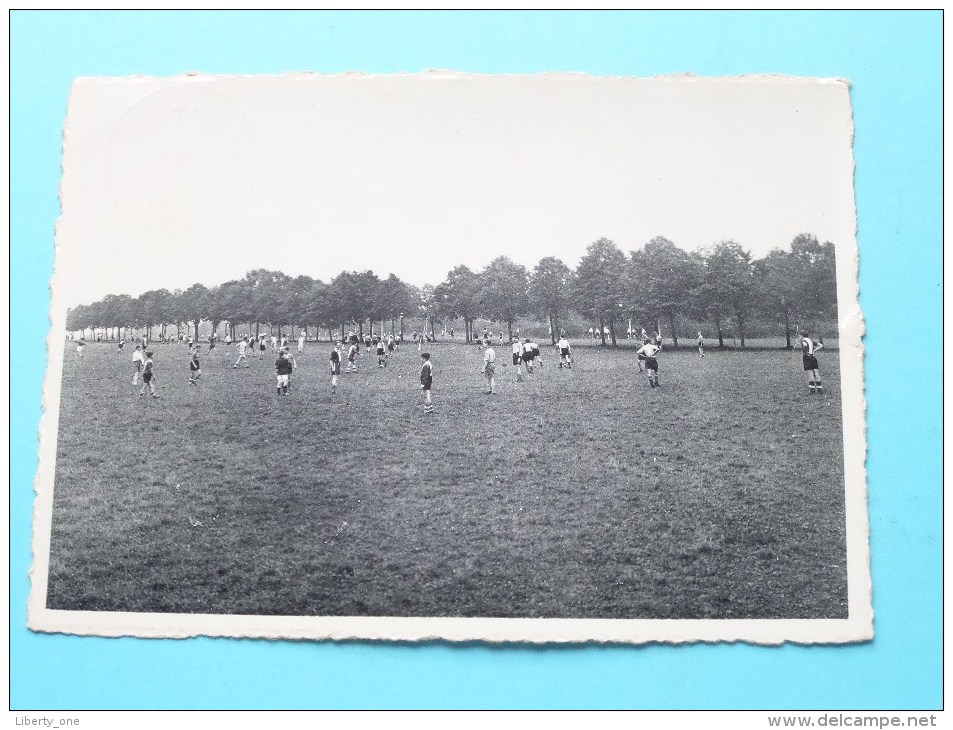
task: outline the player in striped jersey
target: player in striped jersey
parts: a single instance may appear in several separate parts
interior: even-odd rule
[[[637,352],[637,354],[644,357],[644,368],[647,375],[649,383],[652,388],[659,387],[658,370],[658,363],[655,356],[661,350],[660,346],[652,342],[646,342]]]
[[[816,356],[816,352],[823,348],[823,342],[819,342],[815,341],[810,337],[808,332],[804,330],[801,342],[803,370],[809,373],[809,388],[811,393],[823,393],[823,387],[819,371],[819,364]]]

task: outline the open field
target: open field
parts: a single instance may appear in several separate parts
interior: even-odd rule
[[[113,344],[90,345],[81,361],[67,344],[55,484],[48,606],[57,609],[317,615],[669,618],[845,618],[847,609],[840,395],[836,350],[821,351],[825,396],[809,395],[798,351],[709,352],[703,360],[690,348],[661,354],[661,388],[652,390],[637,372],[634,352],[578,347],[574,370],[558,370],[552,350],[544,349],[545,367],[517,384],[507,348],[498,348],[496,397],[485,396],[481,349],[460,344],[433,344],[435,414],[423,414],[417,348],[406,343],[382,371],[371,353],[362,355],[359,375],[342,374],[337,394],[329,393],[328,343],[308,343],[287,398],[274,394],[274,355],[233,371],[234,349],[220,345],[202,360],[203,380],[190,388],[185,345],[155,345],[158,399],[139,400],[131,383],[131,345],[119,356]]]

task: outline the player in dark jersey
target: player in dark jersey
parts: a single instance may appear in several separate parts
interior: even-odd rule
[[[289,395],[290,381],[293,368],[292,360],[284,350],[280,350],[275,364],[276,368],[277,384],[276,390],[278,395]]]
[[[341,347],[343,343],[338,343],[332,351],[330,357],[331,389],[332,393],[336,392],[337,383],[338,377],[341,372]]]
[[[142,398],[147,386],[153,398],[158,398],[155,387],[155,378],[153,358],[154,353],[148,350],[145,354],[145,358],[142,375],[143,384],[139,393],[139,397]]]
[[[189,384],[195,386],[202,373],[198,352],[197,351],[193,353],[189,364],[190,372]]]
[[[421,388],[425,393],[425,402],[424,409],[425,413],[432,413],[434,409],[431,398],[431,392],[433,380],[433,366],[431,360],[431,356],[429,352],[422,352],[421,356],[423,363],[420,375]]]

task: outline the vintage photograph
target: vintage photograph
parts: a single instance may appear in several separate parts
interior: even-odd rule
[[[83,78],[74,83],[64,130],[63,168],[35,525],[30,624],[35,630],[107,635],[559,641],[859,641],[872,637],[865,478],[862,318],[858,305],[850,90],[844,80],[771,77],[625,79],[568,74],[485,76],[434,72],[412,75],[324,75]]]

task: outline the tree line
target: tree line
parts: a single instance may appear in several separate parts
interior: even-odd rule
[[[435,339],[437,325],[463,320],[465,341],[474,340],[474,325],[478,318],[506,324],[512,339],[514,324],[526,317],[547,323],[554,341],[573,312],[596,326],[602,345],[616,345],[626,321],[660,332],[665,327],[677,348],[679,325],[687,319],[710,323],[721,347],[728,325],[737,330],[742,348],[751,321],[769,322],[784,330],[787,348],[791,348],[793,323],[836,317],[836,280],[833,244],[804,233],[795,238],[788,249],[775,249],[759,260],[735,241],[724,241],[700,251],[687,252],[660,236],[626,255],[610,239],[602,238],[590,244],[575,271],[556,257],[545,257],[531,270],[501,255],[479,272],[460,264],[440,284],[415,287],[392,274],[383,279],[372,271],[345,271],[327,281],[262,269],[250,271],[244,277],[211,288],[198,283],[184,290],[153,289],[138,296],[108,295],[95,303],[73,307],[67,314],[67,330],[85,333],[86,328],[103,329],[111,336],[124,339],[129,330],[170,337],[169,328],[191,327],[197,341],[200,322],[209,322],[215,334],[223,324],[235,339],[237,326],[244,324],[257,336],[261,327],[326,330],[330,333],[350,327],[363,336],[364,329],[404,334],[405,318],[421,321]]]

